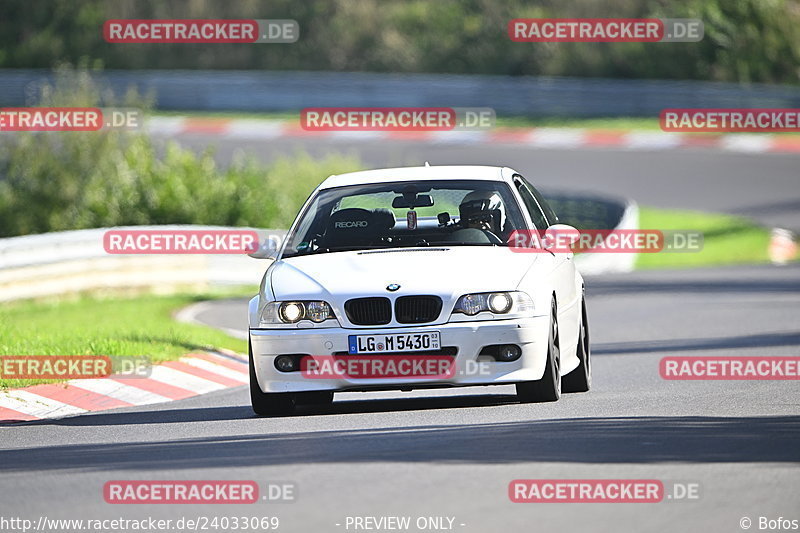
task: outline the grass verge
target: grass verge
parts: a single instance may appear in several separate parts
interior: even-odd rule
[[[0,355],[96,355],[145,357],[154,362],[173,360],[189,352],[214,348],[225,348],[242,353],[247,351],[246,341],[236,339],[209,327],[181,323],[174,320],[173,313],[187,305],[199,301],[254,293],[255,289],[232,292],[197,295],[184,294],[164,296],[144,295],[127,298],[101,298],[85,296],[74,299],[64,299],[53,302],[27,301],[4,304],[0,312]],[[0,389],[17,388],[45,382],[40,380],[0,379]]]
[[[637,256],[636,269],[669,268],[685,268],[768,262],[767,252],[770,239],[770,231],[745,218],[728,215],[680,210],[667,210],[641,206],[639,227],[643,229],[700,231],[704,233],[704,246],[700,252],[672,253],[642,253]]]

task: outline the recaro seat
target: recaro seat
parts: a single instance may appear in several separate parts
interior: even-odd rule
[[[375,240],[379,231],[372,212],[368,210],[359,208],[346,208],[335,212],[331,216],[325,234],[325,247],[332,250],[357,247],[368,246]]]

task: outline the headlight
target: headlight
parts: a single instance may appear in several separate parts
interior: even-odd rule
[[[305,309],[302,302],[284,302],[280,304],[279,311],[279,315],[282,321],[288,323],[294,323],[302,319],[305,313]]]
[[[529,295],[520,291],[507,292],[477,293],[463,295],[458,300],[453,311],[453,318],[457,319],[456,314],[474,316],[482,312],[487,312],[497,315],[508,315],[501,318],[510,318],[514,316],[530,316],[534,310],[533,302]]]
[[[295,324],[303,320],[309,320],[318,324],[330,319],[335,319],[335,315],[327,302],[321,301],[286,301],[282,302],[270,302],[266,304],[261,314],[261,324],[267,326],[272,325]]]
[[[334,316],[329,305],[323,301],[312,301],[307,303],[305,310],[305,316],[313,322],[320,323]]]
[[[511,309],[512,303],[512,299],[508,293],[494,293],[489,295],[487,299],[489,310],[494,313],[501,314],[507,313]]]
[[[487,310],[486,299],[485,295],[481,294],[469,294],[461,297],[457,303],[455,308],[455,312],[460,312],[469,315],[475,315],[482,311]]]

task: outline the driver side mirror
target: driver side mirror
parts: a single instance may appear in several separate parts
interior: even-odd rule
[[[266,238],[256,250],[248,254],[248,256],[258,259],[276,259],[280,248],[280,238],[274,235],[271,235]]]

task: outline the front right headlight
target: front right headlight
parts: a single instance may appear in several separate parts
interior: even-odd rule
[[[477,319],[513,318],[533,315],[534,307],[533,301],[527,293],[520,291],[477,293],[465,294],[458,299],[451,316],[451,320],[466,320],[482,313],[490,313]]]

